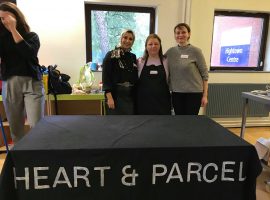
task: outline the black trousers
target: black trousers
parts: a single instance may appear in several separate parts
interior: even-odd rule
[[[174,109],[175,115],[198,115],[201,105],[202,93],[184,93],[172,92],[172,104]]]

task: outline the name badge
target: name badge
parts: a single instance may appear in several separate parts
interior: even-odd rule
[[[150,74],[158,74],[158,71],[154,70],[152,70],[151,69]]]
[[[183,55],[182,53],[181,58],[186,59],[190,56],[188,55]]]

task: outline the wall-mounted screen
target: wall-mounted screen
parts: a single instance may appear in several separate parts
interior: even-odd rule
[[[226,70],[262,70],[263,66],[265,45],[265,36],[267,31],[268,15],[260,14],[253,14],[230,12],[222,12],[218,11],[220,12],[215,12],[214,25],[212,45],[211,56],[211,63],[210,70],[215,70],[219,69]]]

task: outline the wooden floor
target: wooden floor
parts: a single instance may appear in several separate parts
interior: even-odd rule
[[[266,138],[270,138],[270,127],[248,127],[245,132],[244,139],[250,143],[254,145],[255,144],[257,139],[261,137]],[[240,134],[241,129],[239,128],[228,128],[229,130],[239,136]]]
[[[245,135],[244,139],[250,143],[254,145],[255,144],[257,139],[261,137],[266,138],[270,138],[270,127],[248,127],[247,129],[246,127]],[[270,180],[270,171],[266,170],[264,170],[257,180],[257,188],[256,192],[257,196],[257,200],[270,200],[270,193],[266,191],[266,186],[264,182],[266,180]],[[2,153],[1,155],[0,153],[0,172],[6,156],[6,155],[7,154]],[[230,131],[239,136],[240,134],[240,128],[228,128]],[[3,146],[0,150],[2,149],[3,151],[4,147]]]

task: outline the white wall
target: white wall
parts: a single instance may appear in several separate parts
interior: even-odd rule
[[[77,82],[80,66],[84,65],[86,60],[85,33],[84,6],[84,0],[75,0],[71,1],[65,0],[17,0],[17,3],[24,13],[33,31],[39,34],[41,42],[41,47],[39,55],[40,63],[45,65],[54,64],[58,64],[61,70],[72,76],[71,83]],[[192,32],[191,39],[191,43],[201,48],[205,56],[208,66],[210,63],[210,57],[212,37],[214,9],[221,9],[251,11],[270,12],[270,0],[260,0],[259,4],[257,0],[172,0],[138,0],[134,1],[130,0],[107,0],[93,1],[89,0],[86,2],[95,2],[113,4],[135,5],[140,6],[155,6],[157,10],[157,26],[156,31],[162,39],[164,52],[171,46],[175,45],[173,34],[173,29],[176,24],[183,21],[190,22]],[[213,82],[217,83],[222,82],[237,83],[250,82],[259,83],[270,82],[270,73],[210,73],[210,77],[209,82]],[[101,73],[96,73],[97,80],[101,79]],[[270,64],[269,60],[267,60],[267,65]]]
[[[17,0],[17,4],[25,15],[32,31],[36,32],[40,36],[41,44],[41,48],[39,54],[40,64],[44,65],[57,64],[62,72],[71,75],[71,84],[78,80],[80,66],[84,65],[86,61],[85,28],[84,4],[84,0],[26,0]],[[112,4],[118,4],[142,6],[154,6],[157,10],[157,26],[156,31],[162,39],[164,51],[175,44],[173,33],[173,28],[179,21],[182,16],[181,13],[181,7],[183,0],[138,0],[134,1],[128,0],[107,0],[93,1],[89,0],[86,2],[96,2]],[[101,74],[100,72],[96,74],[97,79],[101,79]]]

